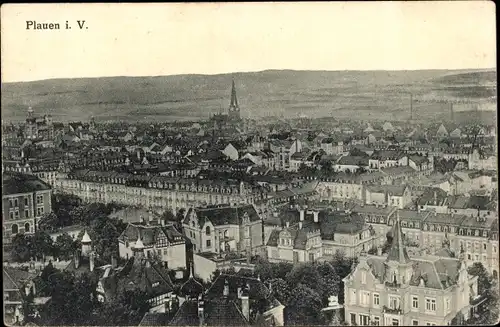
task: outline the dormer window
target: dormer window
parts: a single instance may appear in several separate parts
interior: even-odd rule
[[[152,284],[152,287],[156,287],[159,286],[159,282],[156,282]]]
[[[207,226],[205,231],[207,236],[210,236],[211,235],[211,231],[210,226]]]

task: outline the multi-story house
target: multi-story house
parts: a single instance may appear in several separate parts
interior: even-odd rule
[[[135,285],[142,291],[146,293],[148,298],[149,312],[160,312],[164,313],[169,312],[174,309],[173,303],[177,301],[176,296],[174,296],[174,287],[167,270],[164,266],[153,260],[144,256],[144,246],[142,242],[140,235],[132,248],[135,253],[129,258],[124,266],[120,269],[115,269],[114,264],[101,267],[102,273],[100,276],[97,288],[99,301],[113,301],[115,296],[130,285]]]
[[[351,200],[359,202],[364,202],[364,196],[365,198],[364,190],[366,185],[371,185],[377,183],[381,183],[383,179],[382,173],[378,172],[368,173],[357,175],[342,173],[340,173],[332,177],[320,179],[317,189],[320,199],[329,201],[338,200],[344,201]]]
[[[380,244],[385,240],[384,234],[376,234],[374,229],[364,222],[364,218],[347,210],[335,210],[292,208],[284,211],[278,218],[285,223],[285,227],[276,227],[271,232],[267,244],[267,250],[268,260],[276,262],[282,261],[295,262],[313,262],[320,258],[333,255],[338,252],[350,257],[355,256],[364,250],[366,251]]]
[[[394,326],[427,325],[449,325],[459,312],[467,319],[470,315],[471,304],[478,296],[477,277],[468,276],[466,265],[462,256],[458,258],[441,258],[429,256],[423,257],[410,257],[403,242],[403,234],[399,218],[397,218],[394,228],[393,243],[386,256],[376,255],[360,255],[358,264],[344,280],[344,292],[345,300],[344,305],[346,322],[350,325],[390,325]]]
[[[411,204],[411,192],[410,188],[406,185],[368,185],[365,189],[366,193],[365,198],[365,204],[374,204],[399,207],[397,208],[402,209]]]
[[[136,175],[128,173],[105,171],[78,170],[69,172],[66,177],[61,176],[56,183],[58,189],[78,196],[87,202],[100,202],[107,203],[114,202],[122,204],[142,206],[160,212],[169,210],[175,213],[180,209],[196,206],[224,204],[250,204],[260,199],[264,199],[264,189],[242,181],[216,179],[184,178],[161,176]]]
[[[165,264],[168,269],[180,271],[187,268],[186,253],[186,242],[182,234],[171,224],[167,224],[161,220],[159,222],[150,220],[137,223],[130,223],[118,238],[119,252],[120,257],[127,259],[137,254],[137,251],[134,251],[134,247],[140,236],[143,246],[143,251],[141,255],[148,258],[156,258]]]
[[[278,165],[273,169],[282,170],[288,170],[290,167],[290,159],[293,154],[297,152],[302,152],[302,142],[299,140],[273,140],[268,143],[267,148],[272,151],[277,155],[278,159]]]
[[[338,142],[335,141],[331,138],[326,138],[321,141],[320,146],[320,147],[326,154],[331,155],[335,155],[342,154],[344,150],[344,146],[342,141]]]
[[[185,299],[174,314],[164,320],[165,325],[174,326],[198,325],[203,326],[265,326],[284,326],[284,307],[271,293],[270,289],[262,282],[256,278],[222,274],[213,283],[209,289],[204,292],[202,287],[189,287],[194,290],[186,293]],[[143,320],[145,325],[152,325],[146,321],[146,315]]]
[[[359,169],[364,168],[364,169],[368,168],[368,157],[346,155],[348,156],[343,156],[339,158],[337,162],[333,165],[334,170],[338,172],[343,172],[354,173],[358,171]]]
[[[398,151],[382,150],[384,151],[377,151],[373,153],[369,160],[369,169],[379,169],[391,167],[404,166],[408,166],[408,156],[402,152]]]
[[[34,311],[37,313],[40,305],[41,306],[46,303],[51,297],[37,297],[37,290],[34,282],[37,276],[33,271],[28,271],[5,265],[4,264],[3,271],[4,310],[4,322],[10,325],[15,325],[22,324],[26,317],[24,315],[22,308],[28,296],[32,295],[35,299],[33,304],[35,305]]]
[[[3,243],[9,243],[12,237],[19,233],[34,233],[37,227],[38,221],[43,215],[52,211],[51,202],[51,198],[52,190],[50,186],[36,177],[31,175],[15,173],[4,173],[3,180],[2,194],[3,226]]]
[[[249,255],[259,253],[263,245],[263,232],[262,221],[260,216],[253,205],[243,205],[235,206],[221,205],[221,206],[202,208],[190,208],[187,212],[182,224],[185,236],[189,239],[193,246],[193,251],[196,253],[206,252],[221,253],[237,252]]]

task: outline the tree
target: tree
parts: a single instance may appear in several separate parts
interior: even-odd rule
[[[77,242],[74,241],[71,236],[70,236],[66,233],[63,234],[58,236],[54,245],[54,253],[55,255],[64,259],[67,259],[72,257],[74,253],[77,249]]]
[[[32,256],[36,259],[44,259],[48,255],[53,255],[53,241],[51,237],[46,232],[42,231],[37,231],[31,238],[31,246]]]
[[[269,280],[269,283],[273,296],[278,300],[284,305],[287,306],[289,303],[292,296],[293,290],[285,280],[281,278],[274,278]]]
[[[25,235],[23,234],[17,234],[13,237],[12,242],[11,255],[13,260],[16,262],[25,262],[30,260],[31,256],[31,248],[29,243]]]
[[[493,285],[491,276],[489,274],[481,262],[474,262],[472,266],[468,267],[468,274],[473,276],[477,276],[478,278],[478,292],[479,294],[483,294],[484,292],[488,292],[491,290],[492,286]]]
[[[97,309],[93,323],[94,325],[103,326],[126,326],[137,325],[149,308],[147,293],[139,289],[129,289],[127,290],[121,289],[115,297],[110,301],[108,301],[100,305]]]
[[[60,227],[58,218],[54,212],[50,212],[50,213],[44,215],[38,222],[38,227],[40,231],[49,231],[47,232],[53,231]]]
[[[308,326],[319,325],[324,325],[326,321],[322,311],[321,310],[323,306],[319,294],[313,290],[302,284],[299,284],[294,290],[293,294],[286,309],[287,319],[291,325],[304,325]]]

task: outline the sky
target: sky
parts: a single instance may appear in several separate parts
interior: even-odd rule
[[[194,73],[199,74],[211,74],[278,69],[313,70],[407,70],[430,69],[473,69],[496,68],[496,50],[495,7],[492,1],[447,1],[443,2],[372,2],[231,3],[133,4],[8,4],[1,7],[2,82],[28,81],[57,78],[116,76],[156,76]],[[60,23],[60,30],[26,30],[26,21],[41,23]],[[79,30],[76,20],[85,20],[85,27]],[[71,30],[64,29],[66,20],[70,23]]]

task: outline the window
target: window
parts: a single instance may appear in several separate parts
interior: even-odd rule
[[[13,212],[9,212],[9,217],[12,221],[14,218],[14,213]]]
[[[419,305],[418,307],[418,297],[416,296],[412,296],[412,309],[418,309]]]
[[[29,210],[25,210],[24,215],[25,218],[29,218]]]
[[[25,198],[24,199],[24,205],[27,206],[30,204],[28,203],[29,201],[27,197]]]
[[[486,243],[483,243],[483,250],[486,250],[487,246]]]
[[[367,272],[363,271],[361,273],[361,282],[362,284],[366,284],[366,273]]]
[[[355,313],[351,313],[350,316],[351,325],[355,325],[357,324],[356,319],[356,315]]]
[[[450,312],[451,311],[450,298],[445,298],[445,307],[446,313]]]
[[[436,310],[436,299],[432,298],[426,298],[426,305],[425,310],[429,312],[435,312]]]
[[[356,290],[352,289],[354,290],[351,290],[350,299],[350,303],[352,304],[356,304]]]
[[[468,260],[472,260],[471,254],[469,254],[467,255],[468,259]]]
[[[17,224],[13,224],[11,227],[12,234],[17,234],[18,232],[18,226]]]
[[[426,325],[429,326],[436,326],[436,324],[431,322],[427,322]]]
[[[389,307],[392,309],[398,309],[399,307],[399,301],[398,297],[393,296],[389,296]]]
[[[412,325],[414,326],[418,326],[419,324],[418,320],[412,319]]]
[[[398,326],[399,324],[399,320],[397,319],[392,319],[392,326]]]
[[[43,202],[43,195],[37,195],[37,204],[42,204]]]
[[[366,291],[362,291],[361,294],[361,304],[364,305],[369,305],[370,293]]]
[[[211,235],[211,231],[210,226],[207,226],[206,229],[206,235],[209,236]]]
[[[477,253],[475,256],[475,261],[478,262],[479,260],[479,256]]]
[[[211,240],[206,240],[206,247],[211,247]]]
[[[374,293],[373,296],[373,305],[375,306],[379,306],[380,304],[380,297],[378,293]]]
[[[359,317],[360,325],[363,326],[368,326],[369,324],[369,316],[367,315],[363,315],[361,314],[359,315],[360,319]]]
[[[17,207],[18,207],[18,199],[14,199],[14,206]]]

